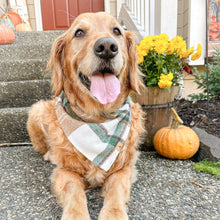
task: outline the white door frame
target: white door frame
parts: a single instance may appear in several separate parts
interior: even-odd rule
[[[41,4],[40,0],[34,0],[35,14],[36,23],[36,27],[37,31],[43,31],[42,19],[41,8]]]

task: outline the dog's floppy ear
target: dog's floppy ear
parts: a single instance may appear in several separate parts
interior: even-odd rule
[[[53,73],[52,82],[52,89],[55,94],[55,97],[59,95],[63,89],[64,65],[65,47],[66,45],[65,34],[64,34],[57,38],[53,44],[50,55],[49,60],[47,65],[47,69]]]
[[[135,36],[136,37],[134,33],[129,31],[127,31],[126,34],[127,45],[128,51],[128,60],[129,70],[128,68],[129,74],[130,86],[132,90],[139,94],[140,89],[143,85],[141,78],[141,74],[142,75],[138,67],[138,58],[136,50],[136,44],[134,40]]]

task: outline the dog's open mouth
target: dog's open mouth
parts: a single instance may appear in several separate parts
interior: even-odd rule
[[[91,83],[88,77],[81,72],[79,73],[79,77],[80,79],[82,84],[89,90],[90,90],[91,84]]]
[[[101,104],[108,104],[114,102],[117,98],[120,93],[120,83],[118,79],[113,72],[109,69],[105,69],[98,71],[91,76],[91,82],[88,77],[81,72],[79,74],[80,79],[82,83]]]

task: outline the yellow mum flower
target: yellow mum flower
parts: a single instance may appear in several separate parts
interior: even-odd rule
[[[148,43],[152,42],[153,40],[153,36],[149,35],[150,36],[147,36],[142,40],[145,41]]]
[[[170,42],[175,45],[177,45],[181,43],[182,41],[183,43],[183,38],[181,36],[177,36],[173,38],[172,38]]]
[[[168,45],[168,41],[163,40],[159,40],[154,42],[154,47],[155,51],[159,54],[161,54],[165,53],[166,49],[167,51]]]
[[[160,40],[160,36],[158,35],[155,35],[155,37],[154,35],[152,39],[155,43],[155,41]]]
[[[185,41],[181,41],[177,43],[179,44],[176,45],[177,52],[177,54],[181,59],[187,50],[186,49],[186,42]]]
[[[171,86],[172,85],[173,73],[171,72],[170,71],[168,75],[163,74],[163,72],[160,76],[160,79],[158,83],[158,86],[161,88],[167,88]]]
[[[168,44],[168,48],[167,49],[166,54],[169,55],[173,54],[175,51],[174,45],[173,44],[169,42]]]
[[[146,56],[148,52],[152,49],[152,41],[153,43],[152,38],[154,37],[150,36],[145,37],[142,41],[141,40],[139,47],[138,45],[138,49],[139,53],[143,56]]]
[[[194,51],[194,47],[193,46],[187,50],[183,55],[183,58],[186,58],[190,56]]]
[[[138,64],[142,63],[144,58],[144,52],[140,46],[138,45],[136,46],[138,57]]]
[[[195,53],[191,56],[191,60],[196,60],[200,58],[202,54],[202,48],[201,44],[198,44],[197,50],[196,53]]]
[[[144,58],[143,56],[138,56],[138,64],[141,64],[143,62]]]
[[[162,73],[160,76],[160,80],[166,80],[166,75]]]
[[[161,40],[167,41],[168,43],[169,39],[169,38],[167,34],[165,33],[161,33],[159,36]]]
[[[172,72],[168,72],[170,73],[166,75],[167,74],[162,73],[160,76],[160,80],[165,80],[172,81],[173,77],[173,73]]]
[[[152,49],[154,49],[156,45],[156,44],[160,39],[159,35],[155,35],[154,37],[153,35],[152,44]]]
[[[186,49],[186,43],[181,36],[177,36],[173,38],[172,38],[168,46],[168,50],[167,50],[166,54],[169,55],[176,52],[178,56],[182,58],[187,50]]]
[[[172,82],[167,80],[161,80],[158,82],[158,86],[163,89],[165,88],[169,88],[172,84]]]
[[[170,72],[169,73],[167,76],[167,80],[172,81],[173,79],[173,74],[174,73]]]

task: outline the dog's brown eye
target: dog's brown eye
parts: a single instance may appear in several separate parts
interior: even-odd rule
[[[85,32],[83,30],[79,29],[75,32],[75,37],[80,38],[84,36],[85,36]]]
[[[118,36],[121,35],[121,31],[117,28],[114,28],[113,31],[114,34]]]

